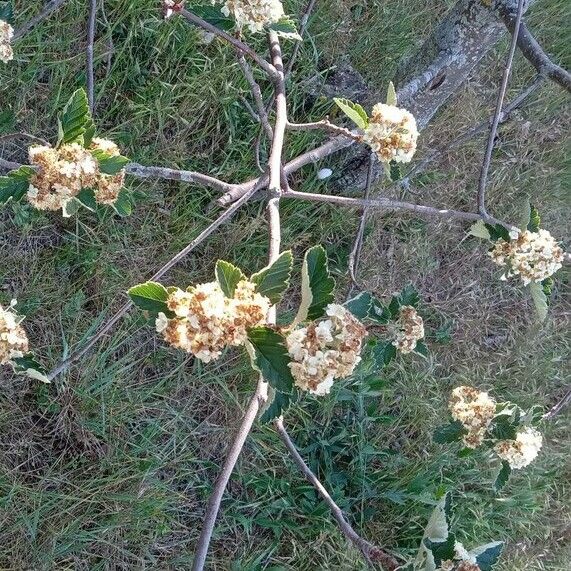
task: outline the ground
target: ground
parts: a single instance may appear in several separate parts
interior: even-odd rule
[[[420,219],[407,214],[370,214],[359,277],[379,295],[387,295],[411,280],[422,293],[431,357],[399,359],[384,372],[374,388],[340,381],[331,398],[307,400],[285,418],[299,449],[365,538],[407,556],[416,549],[436,494],[451,489],[457,505],[454,521],[462,540],[468,547],[498,539],[508,543],[500,571],[565,571],[571,564],[569,494],[569,416],[562,414],[544,425],[545,445],[536,463],[516,474],[500,496],[491,491],[494,469],[482,454],[459,459],[456,447],[431,443],[431,431],[447,418],[446,397],[457,384],[468,383],[525,406],[538,403],[547,409],[564,395],[569,354],[569,271],[559,272],[549,318],[541,325],[535,320],[528,292],[516,284],[500,282],[480,240],[466,236],[466,224]],[[133,312],[85,359],[49,387],[2,371],[0,378],[0,570],[189,569],[205,505],[215,476],[255,380],[240,354],[206,366],[164,346],[139,313]],[[136,162],[208,171],[228,181],[246,180],[257,172],[251,151],[257,128],[238,97],[249,93],[231,50],[217,41],[205,44],[202,36],[177,19],[162,23],[154,0],[105,2],[106,17],[99,16],[96,47],[97,123]],[[145,279],[202,230],[218,211],[209,208],[216,192],[193,185],[128,180],[138,199],[132,217],[122,220],[106,210],[66,220],[16,204],[1,211],[0,304],[17,296],[33,346],[47,365],[53,365],[122,302],[126,288]],[[255,426],[224,499],[211,551],[210,570],[261,570],[362,569],[363,565],[309,485],[297,472],[272,428]],[[411,52],[452,2],[402,0],[345,2],[329,0],[318,4],[289,89],[291,116],[298,120],[319,119],[332,108],[327,100],[310,105],[303,86],[317,75],[326,75],[343,53],[379,92],[384,92],[400,58]],[[518,223],[530,198],[541,210],[545,226],[569,248],[569,111],[567,95],[556,86],[544,85],[500,132],[491,172],[488,206],[495,215]],[[56,136],[55,116],[74,89],[84,84],[85,2],[73,0],[16,45],[16,62],[0,68],[0,132],[24,131],[50,139]],[[211,279],[215,259],[224,257],[254,272],[268,253],[263,203],[255,201],[167,275],[166,283],[181,285]],[[332,207],[286,202],[282,205],[284,246],[299,255],[317,241],[327,248],[342,298],[347,289],[347,258],[359,217]],[[421,137],[419,157],[491,114],[507,48],[503,41]],[[414,182],[405,199],[443,206],[472,209],[485,140],[478,138],[442,158]],[[569,67],[569,4],[561,0],[539,0],[528,21],[555,60]],[[533,76],[533,69],[518,55],[508,95],[511,99]],[[314,165],[293,177],[296,190],[322,190]],[[313,133],[289,137],[288,157],[316,144],[320,137]],[[38,12],[41,2],[16,2],[19,23]],[[285,2],[289,13],[299,13],[301,2]],[[17,148],[4,146],[0,151],[23,157]],[[319,166],[336,167],[334,157]]]

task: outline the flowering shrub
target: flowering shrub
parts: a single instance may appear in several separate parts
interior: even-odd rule
[[[238,29],[246,27],[253,33],[263,31],[264,27],[274,24],[280,21],[285,16],[282,4],[280,0],[226,0],[221,12],[227,16],[231,15],[235,18]]]
[[[7,63],[12,60],[14,55],[12,46],[11,45],[11,41],[14,34],[14,31],[12,27],[6,20],[0,19],[0,59],[3,63]]]
[[[454,422],[437,429],[434,435],[434,441],[441,443],[462,441],[469,451],[483,445],[500,459],[502,466],[495,482],[495,487],[498,491],[507,481],[512,469],[520,469],[530,464],[536,457],[542,445],[542,435],[534,427],[541,419],[541,414],[536,406],[525,412],[518,406],[510,402],[498,403],[486,393],[469,386],[459,386],[452,391],[449,407]]]
[[[399,311],[398,318],[395,325],[395,338],[392,343],[398,350],[405,354],[414,351],[419,341],[424,338],[424,327],[423,320],[414,307],[410,306],[402,306]]]

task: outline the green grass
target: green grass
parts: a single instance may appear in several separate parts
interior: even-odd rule
[[[437,492],[450,488],[456,500],[455,526],[468,547],[496,539],[508,542],[501,571],[563,571],[569,568],[568,433],[565,415],[545,426],[545,447],[535,464],[516,474],[500,497],[490,490],[494,469],[482,455],[460,460],[455,448],[431,444],[431,431],[446,418],[446,397],[456,384],[468,382],[519,404],[551,406],[564,392],[569,343],[564,330],[569,313],[569,272],[561,272],[547,323],[537,326],[526,291],[498,280],[481,243],[465,236],[466,226],[393,214],[370,216],[361,274],[368,287],[385,296],[412,279],[423,294],[432,357],[400,359],[383,373],[383,389],[373,396],[351,381],[339,382],[332,399],[307,399],[285,419],[302,453],[364,536],[403,554],[414,554]],[[133,313],[80,364],[49,387],[1,371],[0,382],[0,570],[189,569],[211,485],[256,379],[237,352],[207,367],[165,346],[139,314]],[[135,1],[105,2],[108,25],[100,18],[96,48],[97,122],[101,132],[117,141],[127,155],[137,162],[209,171],[228,181],[242,181],[257,175],[251,150],[258,129],[237,97],[249,92],[231,51],[219,42],[201,46],[199,34],[177,19],[161,22],[155,0]],[[134,216],[121,221],[106,210],[65,221],[18,204],[1,212],[0,304],[17,296],[34,348],[52,366],[122,301],[126,288],[147,278],[215,218],[217,211],[208,209],[216,193],[190,184],[128,180],[138,198]],[[256,426],[230,483],[213,541],[210,569],[362,569],[363,564],[338,531],[323,503],[297,472],[272,428]],[[452,2],[399,2],[320,2],[288,91],[292,118],[319,119],[330,110],[330,102],[309,103],[302,83],[329,70],[344,53],[383,94],[401,56],[408,54]],[[568,98],[559,88],[548,85],[501,132],[488,191],[492,212],[515,221],[529,198],[540,207],[546,225],[558,239],[569,235]],[[84,84],[85,2],[72,1],[16,45],[17,60],[0,71],[0,131],[20,130],[52,139],[56,136],[56,115],[73,90]],[[211,278],[215,260],[222,257],[254,272],[268,253],[263,202],[250,204],[170,273],[164,282],[182,285]],[[343,296],[346,288],[346,261],[358,220],[337,208],[283,202],[283,245],[298,256],[316,242],[325,244]],[[506,48],[504,42],[423,135],[419,155],[491,114]],[[440,161],[414,183],[418,202],[472,209],[484,141],[478,138]],[[563,23],[570,7],[560,0],[544,0],[534,8],[529,22],[556,61],[571,64]],[[288,136],[287,156],[294,156],[320,140],[315,134]],[[519,56],[508,96],[513,97],[533,73]],[[314,165],[292,177],[297,190],[319,188]],[[20,23],[36,12],[40,2],[17,2]],[[22,148],[5,146],[0,155],[26,159]],[[109,73],[106,66],[110,35],[114,41]],[[291,2],[287,10],[297,14],[302,2]],[[298,293],[283,308],[292,309]]]

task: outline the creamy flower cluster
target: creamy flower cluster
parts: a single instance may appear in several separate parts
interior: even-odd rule
[[[487,430],[496,412],[496,402],[487,393],[468,386],[459,386],[453,390],[449,403],[449,408],[455,421],[459,421],[468,432],[463,439],[465,445],[470,448],[475,448],[482,444]]]
[[[14,30],[12,26],[3,20],[0,20],[0,61],[7,63],[13,59],[13,50],[11,45],[11,41],[14,34]]]
[[[562,267],[564,252],[547,230],[539,229],[538,232],[523,231],[514,239],[509,242],[499,239],[489,254],[494,262],[500,266],[506,266],[507,270],[502,279],[506,279],[519,274],[525,286],[532,282],[540,282],[549,277]]]
[[[364,129],[363,141],[368,144],[377,155],[380,161],[385,162],[395,161],[405,163],[410,162],[416,150],[417,139],[419,134],[414,116],[406,110],[392,105],[378,103],[373,107],[368,126]]]
[[[461,542],[456,541],[454,548],[455,551],[454,560],[448,560],[442,561],[438,571],[479,571],[480,568],[477,564],[475,556],[470,554]]]
[[[108,175],[100,172],[98,163],[89,150],[100,150],[113,156],[120,155],[118,147],[111,141],[98,138],[94,138],[89,149],[85,149],[78,143],[65,144],[58,148],[47,146],[31,146],[29,150],[30,163],[38,168],[37,173],[31,176],[27,199],[35,207],[42,210],[54,210],[64,209],[68,202],[84,188],[89,188],[93,189],[96,201],[102,204],[114,204],[124,183],[125,174],[123,170],[114,175]]]
[[[412,352],[416,347],[418,341],[424,337],[424,329],[423,320],[414,307],[410,306],[402,306],[399,312],[399,316],[396,325],[395,338],[392,343],[398,350],[405,354]]]
[[[283,5],[280,0],[226,0],[221,12],[228,17],[231,13],[236,21],[238,28],[248,27],[251,32],[261,32],[265,26],[278,22],[284,15]]]
[[[532,427],[525,427],[517,433],[516,440],[506,440],[498,442],[494,448],[497,455],[503,460],[509,463],[511,469],[520,469],[529,465],[537,456],[542,446],[543,440],[541,433]]]
[[[22,319],[13,310],[16,301],[13,301],[9,308],[5,309],[0,305],[0,364],[12,364],[13,359],[22,357],[28,350],[28,338],[23,328],[20,324]]]
[[[297,387],[314,394],[321,396],[329,393],[335,379],[350,376],[361,359],[360,355],[362,342],[367,333],[365,327],[347,310],[342,305],[330,304],[326,308],[327,318],[309,323],[307,327],[302,327],[291,332],[286,338],[286,345],[292,361],[289,365]]]
[[[170,18],[174,13],[179,12],[184,8],[184,0],[163,0],[163,12],[165,19]]]
[[[167,301],[168,308],[175,313],[176,317],[169,320],[164,313],[159,313],[156,322],[156,329],[169,344],[193,354],[202,361],[207,363],[218,358],[226,346],[241,346],[247,341],[247,329],[264,323],[271,304],[269,299],[255,291],[255,284],[243,279],[237,284],[233,298],[227,298],[216,281],[192,286],[186,292],[177,288],[171,292]]]

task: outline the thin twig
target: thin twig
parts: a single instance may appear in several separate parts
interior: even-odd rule
[[[10,161],[0,158],[0,169],[11,171],[12,170],[18,169],[22,165],[19,163],[14,162]]]
[[[498,126],[499,125],[503,102],[511,72],[512,65],[517,43],[517,36],[524,9],[525,0],[518,0],[518,7],[515,25],[515,29],[503,75],[502,82],[498,94],[495,112],[491,127],[481,171],[480,175],[477,198],[478,202],[478,211],[485,220],[488,216],[485,203],[485,197],[488,174]]]
[[[22,37],[27,33],[39,23],[49,16],[65,2],[65,0],[53,0],[47,4],[42,11],[23,25],[17,30],[15,32],[13,38],[14,41]]]
[[[185,9],[181,9],[180,13],[183,17],[193,24],[225,40],[233,46],[237,51],[249,56],[254,61],[274,80],[279,76],[274,66],[264,59],[246,44],[230,35],[219,28],[209,23]]]
[[[256,81],[252,70],[242,53],[238,53],[237,56],[238,62],[249,84],[256,107],[258,117],[269,140],[272,140],[273,134],[273,130],[269,122],[260,87]]]
[[[159,279],[184,258],[199,245],[218,228],[232,217],[234,213],[254,195],[260,189],[256,186],[225,211],[212,223],[184,248],[174,256],[152,276],[148,280],[155,281]],[[124,315],[126,315],[133,305],[131,301],[127,301],[89,340],[84,346],[74,352],[47,375],[49,380],[52,380],[64,371],[72,364],[81,358],[91,350],[103,336],[113,329],[116,323],[120,321]]]
[[[260,123],[260,118],[258,114],[253,108],[249,101],[243,96],[242,95],[238,95],[238,97],[240,101],[244,106],[252,118],[256,123]]]
[[[513,11],[514,3],[502,2],[497,7],[501,18],[512,35],[517,36],[517,45],[526,59],[535,67],[538,72],[558,84],[569,92],[571,92],[571,73],[553,62],[527,27],[525,21],[518,23],[517,16]],[[516,28],[520,31],[516,35]]]
[[[543,415],[542,420],[549,420],[553,418],[557,415],[569,405],[571,404],[571,390],[569,390],[562,399],[553,406],[547,413]]]
[[[362,245],[364,232],[366,225],[366,221],[368,210],[364,206],[361,216],[357,233],[355,238],[353,247],[349,256],[348,265],[350,277],[355,287],[359,287],[356,277]],[[369,200],[372,181],[373,168],[375,157],[374,153],[370,153],[364,193],[364,200]]]
[[[86,52],[86,74],[87,94],[91,115],[94,111],[95,102],[94,87],[94,43],[96,27],[97,0],[90,0],[89,9],[88,30]]]
[[[0,135],[0,143],[7,142],[16,139],[27,139],[33,142],[42,145],[50,145],[45,139],[23,132],[18,132],[16,133],[9,133],[4,135]]]
[[[316,0],[309,0],[300,19],[299,35],[303,38],[305,34],[308,25],[309,19],[315,5]],[[299,41],[295,43],[292,53],[285,70],[284,75],[285,79],[287,80],[292,71],[295,61],[297,58],[302,42]]]
[[[328,118],[324,119],[316,122],[300,123],[292,123],[288,121],[287,128],[291,130],[298,130],[302,131],[307,130],[316,130],[320,129],[329,131],[339,135],[342,135],[360,143],[362,139],[361,134],[346,128],[338,126],[330,122]]]
[[[380,563],[386,571],[393,571],[399,567],[399,562],[391,555],[382,549],[368,542],[357,533],[346,519],[342,511],[319,480],[304,461],[283,425],[283,419],[279,418],[274,421],[274,425],[281,439],[291,455],[294,461],[307,480],[314,486],[321,497],[327,504],[340,528],[343,533],[360,551],[369,564],[376,562]]]

